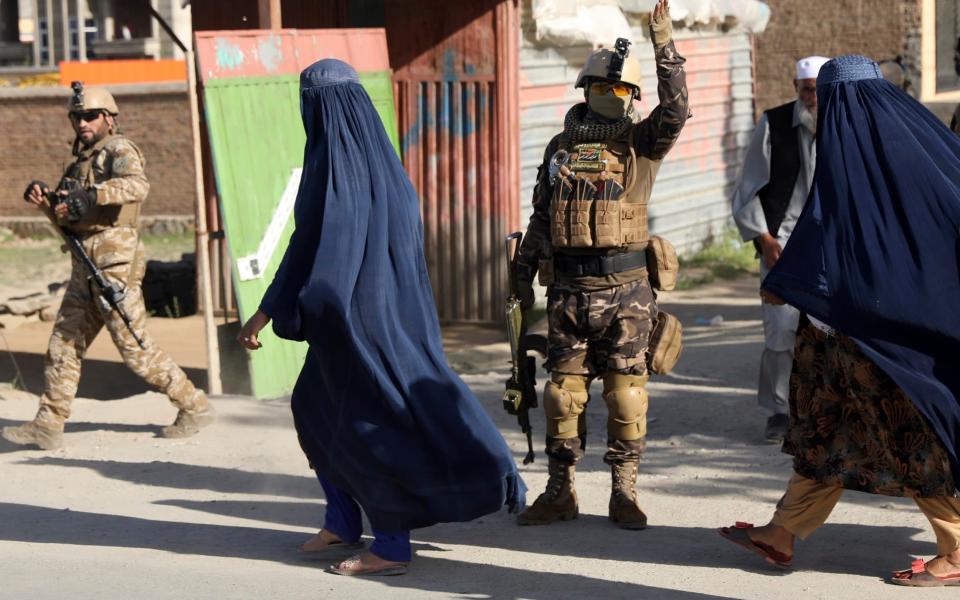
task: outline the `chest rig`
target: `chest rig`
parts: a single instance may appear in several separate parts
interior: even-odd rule
[[[550,173],[553,189],[550,207],[551,233],[552,244],[555,249],[574,248],[611,249],[644,242],[648,239],[647,216],[647,196],[637,193],[637,159],[633,148],[632,133],[628,136],[604,142],[573,144],[561,137],[560,148],[551,158]]]
[[[113,177],[112,156],[106,145],[116,137],[111,135],[106,137],[92,147],[81,150],[74,161],[67,169],[63,179],[74,179],[85,189],[92,188],[95,184],[102,183]],[[139,216],[140,202],[115,205],[92,205],[79,221],[70,225],[70,229],[79,232],[95,232],[118,226],[136,226]]]

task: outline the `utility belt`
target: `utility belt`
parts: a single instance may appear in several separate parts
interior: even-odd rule
[[[647,261],[646,252],[628,252],[606,256],[596,255],[578,256],[558,253],[553,256],[553,267],[556,274],[566,276],[604,276],[647,267]]]

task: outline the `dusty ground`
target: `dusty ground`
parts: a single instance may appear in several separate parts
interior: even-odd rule
[[[685,354],[675,375],[651,383],[650,449],[639,479],[639,491],[652,525],[644,532],[619,531],[605,520],[609,477],[594,436],[578,474],[582,516],[576,521],[538,528],[518,528],[504,512],[471,523],[442,525],[414,532],[416,558],[408,576],[378,580],[346,579],[322,572],[326,563],[301,557],[295,548],[321,524],[324,500],[296,444],[287,404],[233,396],[217,399],[220,421],[197,437],[182,442],[156,438],[158,426],[172,420],[175,410],[160,396],[149,392],[117,400],[141,389],[122,369],[105,338],[94,344],[66,437],[67,448],[58,452],[20,451],[0,440],[0,598],[298,598],[759,598],[954,598],[957,592],[904,590],[882,583],[889,571],[909,565],[911,556],[934,554],[933,536],[922,516],[908,501],[848,493],[826,526],[797,548],[795,571],[785,574],[767,568],[758,558],[718,538],[714,528],[740,520],[762,523],[768,518],[790,472],[790,459],[759,440],[764,418],[755,405],[755,382],[761,339],[754,279],[747,279],[672,294],[665,302],[686,324]],[[498,406],[508,356],[495,331],[448,330],[450,361],[459,366],[520,459],[526,446],[514,423]],[[200,320],[151,320],[151,332],[185,366],[202,369]],[[38,322],[5,333],[26,368],[30,389],[39,389],[40,359],[49,325]],[[27,419],[35,411],[35,399],[7,389],[0,401],[0,426]],[[546,480],[543,454],[522,470],[533,499]],[[589,410],[592,432],[603,431],[603,404],[595,401]],[[9,357],[0,355],[0,382],[12,378]],[[694,325],[718,315],[725,319],[719,326]],[[543,416],[534,419],[538,439],[543,434]]]

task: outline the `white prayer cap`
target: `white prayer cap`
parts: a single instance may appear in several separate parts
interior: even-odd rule
[[[816,79],[821,68],[824,64],[831,59],[821,56],[812,56],[801,59],[797,62],[796,69],[796,80],[809,79]]]

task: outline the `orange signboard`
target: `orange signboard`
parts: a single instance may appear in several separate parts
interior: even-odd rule
[[[130,59],[126,60],[102,60],[83,62],[65,61],[60,63],[60,85],[69,86],[72,81],[80,80],[89,85],[182,81],[186,82],[186,70],[185,61],[169,59],[160,60],[144,59]]]

